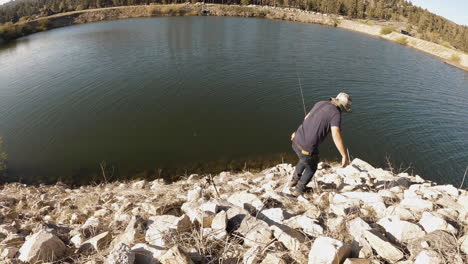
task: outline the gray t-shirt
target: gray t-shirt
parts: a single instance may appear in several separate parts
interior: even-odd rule
[[[332,126],[341,127],[341,113],[337,106],[336,106],[329,101],[320,101],[314,105],[308,116],[299,127],[295,133],[294,141],[304,150],[313,153],[318,153],[318,147],[324,140],[330,132]]]

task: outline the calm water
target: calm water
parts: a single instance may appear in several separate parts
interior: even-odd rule
[[[354,113],[343,117],[344,136],[353,157],[359,157],[378,166],[385,166],[387,156],[395,167],[412,166],[414,172],[434,181],[459,185],[468,162],[468,74],[437,59],[409,48],[365,35],[324,26],[257,19],[202,17],[175,17],[122,20],[67,27],[33,35],[0,47],[0,135],[4,140],[4,148],[9,156],[10,175],[23,180],[66,179],[82,180],[96,177],[101,162],[105,161],[109,177],[112,166],[116,175],[146,177],[175,173],[191,172],[216,165],[212,170],[231,168],[248,160],[246,167],[251,168],[286,159],[290,161],[290,135],[299,124],[303,116],[297,74],[301,77],[307,109],[317,102],[344,90],[353,96]],[[338,153],[329,140],[321,149],[322,158],[338,160]]]

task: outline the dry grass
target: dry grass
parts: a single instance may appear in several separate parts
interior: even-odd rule
[[[185,252],[197,255],[201,262],[209,264],[214,263],[222,263],[229,260],[234,260],[241,261],[242,259],[244,249],[241,244],[243,239],[235,236],[228,236],[224,239],[215,238],[215,234],[211,233],[207,233],[201,228],[195,228],[188,232],[173,234],[167,234],[164,239],[166,240],[169,245],[179,245]]]
[[[461,61],[461,57],[457,54],[452,54],[450,59],[451,61],[457,63],[458,65]]]
[[[401,37],[395,40],[395,41],[400,44],[406,46],[408,45],[408,39],[405,37]]]
[[[380,34],[383,35],[387,35],[397,30],[396,29],[396,28],[392,26],[385,26],[381,28]]]

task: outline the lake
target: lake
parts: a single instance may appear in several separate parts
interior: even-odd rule
[[[51,182],[57,180],[79,183],[99,181],[104,171],[107,179],[170,177],[199,172],[218,172],[222,170],[253,170],[283,162],[296,162],[289,139],[304,117],[298,75],[302,84],[307,110],[317,101],[325,100],[341,91],[349,92],[353,99],[353,113],[343,115],[343,133],[351,156],[360,158],[380,167],[388,167],[388,160],[397,171],[406,169],[427,179],[459,186],[468,163],[468,74],[433,57],[401,45],[358,33],[325,26],[249,18],[205,17],[167,17],[120,20],[72,26],[31,35],[0,47],[0,134],[3,138],[3,150],[8,153],[9,178],[26,182]],[[322,159],[339,161],[340,157],[330,139],[320,147]]]

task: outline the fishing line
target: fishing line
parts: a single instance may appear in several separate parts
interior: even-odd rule
[[[298,79],[299,87],[301,95],[303,106],[304,112],[304,116],[308,115],[307,114],[306,110],[305,101],[304,99],[302,87],[301,80],[297,71],[296,69],[296,74]]]

